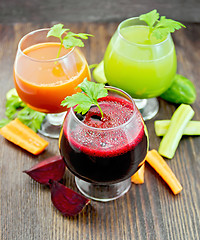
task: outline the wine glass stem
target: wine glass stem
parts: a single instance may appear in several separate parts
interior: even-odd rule
[[[77,177],[75,177],[75,179],[76,185],[81,193],[87,197],[94,200],[102,202],[106,202],[114,200],[122,196],[129,191],[129,190],[131,186],[131,178],[129,178],[121,182],[116,183],[112,184],[102,185],[100,184],[87,182]]]
[[[63,113],[53,114],[47,114],[41,126],[41,129],[38,131],[43,135],[52,138],[59,138],[60,132],[64,118],[66,114],[66,112],[61,112]]]
[[[137,107],[139,110],[144,120],[144,121],[152,119],[158,112],[159,110],[159,104],[157,98],[151,98],[147,99],[134,99],[135,102]]]

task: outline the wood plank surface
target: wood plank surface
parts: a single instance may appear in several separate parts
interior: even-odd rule
[[[97,22],[102,21],[106,22],[111,21],[120,21],[125,18],[137,16],[150,11],[154,9],[158,9],[159,13],[169,18],[181,21],[196,22],[200,22],[200,4],[199,0],[167,0],[169,1],[161,0],[128,0],[124,1],[118,0],[87,0],[83,1],[77,0],[44,0],[46,1],[36,0],[27,1],[21,0],[0,0],[0,23],[31,22],[41,23],[42,22],[56,21],[67,22]]]
[[[183,186],[183,190],[179,195],[175,196],[164,182],[147,163],[146,165],[145,176],[145,183],[141,185],[133,185],[128,193],[119,199],[108,203],[91,202],[82,213],[75,217],[64,217],[52,206],[49,188],[35,182],[21,172],[48,157],[59,154],[58,145],[58,140],[45,138],[51,142],[46,151],[35,157],[4,139],[0,136],[0,216],[0,240],[7,240],[107,240],[130,240],[134,239],[141,240],[149,239],[156,240],[195,240],[200,239],[200,149],[200,137],[183,137],[176,152],[175,157],[167,162]],[[197,93],[197,100],[192,106],[195,111],[194,120],[200,120],[200,83],[199,79],[200,73],[200,24],[186,24],[188,28],[175,32],[173,36],[176,48],[178,61],[178,72],[186,76],[196,85]],[[23,35],[34,29],[51,26],[52,23],[37,24],[33,23],[17,23],[9,25],[0,24],[0,118],[4,117],[5,107],[5,96],[7,91],[14,86],[13,81],[13,65],[18,42]],[[75,32],[86,32],[96,35],[87,41],[83,50],[89,64],[97,63],[102,59],[109,40],[117,27],[117,23],[66,23],[65,25]],[[177,106],[159,98],[160,110],[154,119],[146,122],[150,138],[150,148],[158,149],[161,138],[155,136],[154,123],[155,119],[169,119]],[[74,176],[67,170],[64,179],[64,184],[77,191],[74,181]]]

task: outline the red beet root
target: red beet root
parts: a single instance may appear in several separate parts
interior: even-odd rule
[[[24,171],[26,173],[32,178],[36,181],[42,184],[49,184],[49,180],[54,180],[58,181],[61,180],[65,172],[65,164],[62,157],[60,156],[55,156],[48,158],[37,164],[28,170]]]
[[[86,205],[90,203],[90,200],[72,190],[68,188],[56,181],[50,181],[51,193],[51,198],[54,205],[64,216],[74,216],[81,212]]]

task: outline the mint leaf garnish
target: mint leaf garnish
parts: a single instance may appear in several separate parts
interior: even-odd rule
[[[64,108],[65,106],[69,107],[73,107],[76,106],[74,110],[78,113],[80,113],[84,114],[89,110],[92,105],[96,105],[99,109],[101,113],[102,118],[103,120],[103,112],[97,100],[108,95],[107,89],[106,89],[104,84],[100,83],[91,82],[86,79],[88,78],[85,78],[83,82],[77,86],[84,92],[79,93],[81,92],[75,94],[71,96],[67,96],[62,102],[61,104]]]
[[[186,26],[177,21],[170,19],[168,19],[164,16],[160,16],[159,14],[156,9],[155,9],[150,12],[139,16],[139,19],[145,22],[149,27],[149,34],[148,38],[150,39],[151,34],[158,39],[162,39],[168,35],[169,33],[173,33],[174,31],[179,29],[182,27],[186,28],[184,27]],[[160,17],[160,21],[159,18],[159,16]]]
[[[76,46],[80,47],[84,47],[84,44],[82,40],[80,39],[88,39],[89,36],[93,36],[93,35],[85,33],[78,33],[78,34],[71,32],[68,31],[71,29],[62,28],[65,26],[62,24],[56,24],[50,29],[47,35],[47,37],[53,36],[59,38],[61,43],[57,56],[58,59],[63,45],[66,49],[71,48]],[[62,36],[65,32],[65,36],[63,38]]]

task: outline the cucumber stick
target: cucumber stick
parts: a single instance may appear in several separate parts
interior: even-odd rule
[[[171,119],[170,125],[166,133],[161,141],[158,151],[161,155],[170,159],[173,158],[173,157],[183,134],[184,130],[188,123],[192,118],[194,114],[194,112],[190,105],[182,104],[181,104],[174,113]]]
[[[166,133],[170,125],[171,121],[169,120],[158,120],[154,122],[155,131],[157,136],[164,136]],[[184,130],[183,135],[200,135],[200,121],[189,121],[185,129]]]
[[[99,83],[105,83],[103,84],[107,83],[107,79],[106,79],[104,71],[104,61],[102,60],[93,71],[92,75],[95,81]]]

